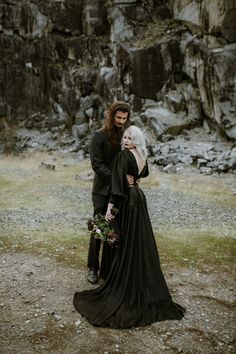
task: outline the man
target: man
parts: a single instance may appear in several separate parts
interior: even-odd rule
[[[103,127],[94,133],[91,140],[90,149],[90,157],[92,168],[95,173],[92,191],[92,199],[94,210],[94,215],[99,214],[105,215],[109,199],[109,186],[111,182],[113,160],[120,150],[123,132],[130,124],[130,108],[128,104],[122,101],[117,101],[112,104],[108,110]],[[102,241],[91,236],[90,240],[88,256],[88,268],[89,270],[87,278],[88,281],[93,284],[97,283],[98,279],[99,265],[99,254]],[[104,243],[101,264],[100,277],[105,279],[109,271],[112,259],[112,250],[110,246]],[[131,179],[132,184],[132,176]]]

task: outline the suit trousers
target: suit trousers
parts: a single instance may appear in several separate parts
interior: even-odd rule
[[[88,255],[88,266],[89,270],[93,270],[98,273],[100,267],[99,266],[99,256],[101,245],[101,240],[97,239],[96,239],[92,236],[91,235],[90,239]],[[107,208],[107,207],[109,200],[109,196],[106,196],[93,193],[92,195],[92,199],[94,211],[94,216],[100,213],[103,215],[105,215]],[[104,243],[103,248],[102,256],[101,265],[100,277],[106,277],[109,265],[106,263],[110,263],[110,246]]]

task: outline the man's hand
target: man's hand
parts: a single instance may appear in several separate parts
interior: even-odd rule
[[[127,180],[129,185],[133,185],[134,183],[134,177],[130,175],[127,175]]]
[[[135,180],[133,176],[129,175],[127,175],[127,180],[129,185],[135,185],[133,184],[138,183],[139,184],[141,180],[142,179],[139,179]]]

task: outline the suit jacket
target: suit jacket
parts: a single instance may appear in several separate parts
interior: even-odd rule
[[[112,170],[114,159],[117,154],[121,148],[120,144],[113,147],[109,145],[106,134],[102,129],[101,129],[94,132],[91,139],[90,148],[90,157],[92,168],[95,173],[93,184],[92,193],[108,196],[109,194],[109,187],[111,184]],[[121,141],[122,131],[120,131],[120,139]]]

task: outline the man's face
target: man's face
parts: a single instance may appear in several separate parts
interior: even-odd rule
[[[128,118],[129,113],[127,112],[118,111],[115,113],[114,120],[114,125],[119,128],[122,128],[127,120]]]

